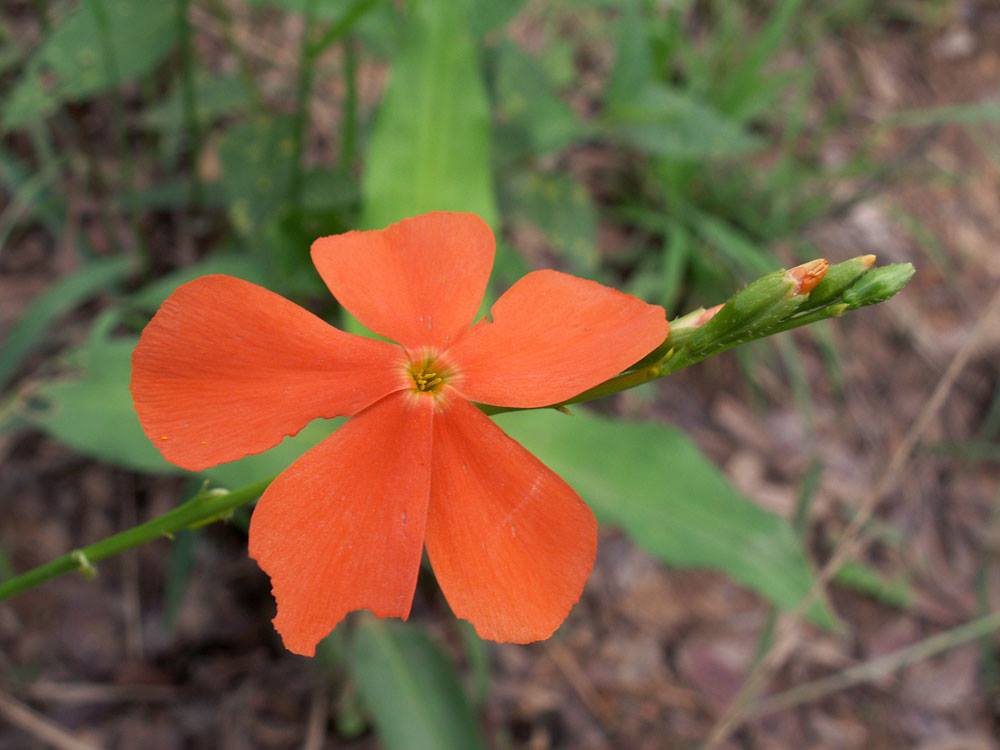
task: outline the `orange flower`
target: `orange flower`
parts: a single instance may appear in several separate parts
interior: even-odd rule
[[[597,525],[591,512],[568,485],[498,427],[471,402],[513,407],[538,407],[562,402],[624,370],[665,340],[668,330],[664,310],[602,285],[550,270],[528,273],[499,298],[488,317],[473,325],[492,266],[496,243],[488,226],[473,214],[438,212],[404,220],[387,228],[321,238],[312,245],[312,259],[329,289],[356,318],[395,344],[350,335],[332,327],[299,306],[259,286],[224,275],[205,276],[176,289],[145,329],[133,357],[132,393],[144,431],[170,462],[194,471],[269,449],[316,418],[352,417],[343,427],[299,458],[268,487],[254,511],[249,536],[249,553],[270,576],[278,611],[273,623],[290,651],[308,655],[350,610],[368,609],[380,617],[408,617],[424,544],[440,585],[455,615],[469,620],[484,639],[523,643],[548,638],[580,597],[595,557]]]

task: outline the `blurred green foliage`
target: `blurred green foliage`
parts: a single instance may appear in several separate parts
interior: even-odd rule
[[[810,256],[802,229],[836,209],[828,185],[845,170],[872,170],[863,151],[846,167],[826,168],[815,158],[837,109],[810,123],[806,110],[817,74],[807,35],[901,5],[854,0],[828,12],[791,0],[750,5],[719,0],[671,2],[549,0],[530,10],[549,38],[541,51],[524,48],[504,29],[522,11],[523,0],[416,0],[406,3],[323,0],[252,0],[249,18],[266,27],[286,13],[301,14],[306,31],[284,97],[263,92],[258,80],[274,48],[249,49],[225,7],[215,1],[84,0],[68,4],[38,2],[42,38],[33,50],[7,39],[2,52],[0,181],[18,210],[0,212],[0,239],[6,249],[39,228],[53,241],[66,237],[68,210],[58,183],[63,178],[93,187],[105,222],[127,219],[138,233],[165,212],[195,241],[199,259],[191,264],[151,240],[129,241],[113,230],[103,255],[78,239],[79,269],[34,301],[0,346],[0,387],[14,382],[0,408],[0,424],[31,426],[93,458],[141,472],[175,472],[143,437],[128,395],[129,357],[139,330],[162,299],[178,284],[203,273],[228,273],[275,288],[351,326],[326,295],[307,259],[314,237],[358,227],[375,227],[430,209],[475,210],[498,231],[530,227],[542,238],[546,262],[627,288],[674,311],[725,298],[739,282],[782,265],[773,250],[783,244]],[[573,484],[601,517],[667,565],[716,568],[784,608],[792,608],[813,581],[800,541],[789,522],[742,497],[681,431],[658,424],[621,422],[584,414],[531,413],[504,417],[503,426]],[[344,653],[356,691],[388,748],[484,746],[474,711],[445,652],[419,628],[360,619]],[[336,426],[318,421],[268,453],[204,472],[204,478],[237,487],[276,473]],[[598,99],[577,96],[582,75],[566,25],[611,49],[614,62],[601,76]],[[95,296],[105,299],[104,313],[83,345],[51,331],[62,316]],[[338,81],[337,129],[317,135],[309,114],[318,81]],[[570,157],[582,148],[616,157],[605,184],[582,180]],[[238,72],[201,57],[191,5],[236,62]],[[500,288],[539,260],[518,255],[501,235],[494,285]],[[90,105],[116,139],[88,144],[73,132],[80,105]],[[385,62],[392,69],[382,100],[371,106],[359,96],[361,74]],[[982,107],[910,115],[906,124],[996,118],[996,110]],[[841,580],[901,604],[907,598],[858,567]],[[172,567],[171,608],[175,610],[190,568],[192,538],[186,538]],[[612,257],[601,256],[597,230],[604,222],[625,230],[632,244]],[[50,337],[68,346],[62,357],[24,366]],[[829,626],[834,616],[820,606],[812,618]],[[782,66],[781,57],[794,49],[801,62]],[[477,657],[481,684],[487,660]]]
[[[137,0],[84,0],[51,29],[43,43],[31,56],[17,85],[5,95],[1,123],[6,128],[22,127],[53,113],[62,103],[78,101],[115,87],[122,82],[136,79],[151,72],[171,50],[176,42],[175,6],[168,2],[151,4]]]

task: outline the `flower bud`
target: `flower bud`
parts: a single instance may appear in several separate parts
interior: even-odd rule
[[[900,291],[910,280],[916,271],[911,263],[900,263],[873,269],[864,274],[860,279],[846,290],[842,296],[843,301],[852,309],[885,301]]]
[[[786,273],[786,277],[795,283],[793,294],[798,295],[809,294],[823,279],[829,268],[829,261],[825,259],[816,259],[790,269]]]
[[[807,304],[807,308],[819,307],[840,298],[842,294],[874,265],[876,258],[875,254],[856,257],[830,266],[825,276],[812,292]]]
[[[672,335],[678,331],[689,330],[693,330],[701,327],[713,319],[718,312],[723,308],[724,304],[718,304],[710,308],[698,308],[670,322],[671,332]]]
[[[753,332],[793,313],[808,298],[794,294],[799,282],[784,271],[777,271],[766,275],[750,284],[727,301],[720,309],[711,311],[711,317],[707,317],[708,310],[702,311],[691,322],[692,332],[688,345],[694,354],[716,347],[719,340],[734,341],[753,335]],[[704,315],[706,320],[698,321]]]
[[[718,304],[710,308],[701,311],[699,315],[695,319],[692,326],[696,328],[703,326],[715,317],[721,310],[724,306],[724,304]]]

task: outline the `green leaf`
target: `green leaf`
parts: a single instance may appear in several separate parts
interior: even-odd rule
[[[902,609],[908,609],[912,604],[915,597],[914,592],[906,580],[902,578],[888,579],[879,571],[857,561],[849,561],[840,568],[833,579],[838,584],[868,595],[888,605]]]
[[[294,144],[292,119],[288,117],[261,118],[229,128],[219,147],[222,188],[229,204],[230,217],[235,229],[246,237],[255,238],[261,230],[282,208],[287,197],[292,176]]]
[[[464,656],[469,667],[470,676],[467,681],[468,693],[472,695],[474,705],[478,708],[484,706],[489,696],[491,679],[490,666],[490,650],[487,642],[480,639],[470,622],[462,620],[458,624],[463,645]]]
[[[3,112],[3,123],[6,128],[19,127],[50,114],[62,102],[79,100],[117,86],[121,82],[139,78],[153,70],[172,48],[175,42],[177,28],[175,3],[169,2],[148,2],[144,0],[84,0],[59,22],[29,62],[21,79],[7,96]],[[114,60],[110,65],[106,57],[100,20],[102,13],[107,20],[107,32]]]
[[[343,16],[344,0],[249,0],[249,6],[269,6],[292,12],[303,13],[310,8],[315,18],[327,21],[339,20]]]
[[[690,95],[662,85],[652,85],[632,93],[632,96],[609,107],[604,119],[604,128],[610,136],[650,155],[680,159],[697,159],[741,155],[759,146],[759,140],[747,132],[737,123]]]
[[[57,196],[54,183],[58,182],[61,160],[41,164],[39,169],[24,162],[13,153],[0,148],[0,182],[10,194],[8,206],[17,206],[16,213],[23,212],[20,220],[35,219],[40,220],[53,235],[61,235],[67,211],[64,204]],[[7,234],[19,222],[12,219],[6,227],[0,222],[0,246],[6,245]]]
[[[614,108],[628,102],[636,93],[652,85],[654,81],[654,64],[648,36],[648,25],[644,21],[636,0],[625,0],[622,4],[621,14],[617,23],[617,34],[615,60],[606,93],[607,107]]]
[[[449,659],[421,627],[363,617],[351,642],[350,667],[361,696],[375,722],[382,745],[387,750],[474,750],[487,747],[469,701]]]
[[[402,218],[433,210],[460,210],[474,212],[496,227],[497,217],[490,165],[490,113],[481,77],[475,37],[471,31],[467,3],[460,0],[425,0],[412,4],[406,22],[406,37],[393,62],[391,79],[371,138],[363,180],[364,224],[369,227],[382,227]]]
[[[215,75],[201,72],[194,78],[194,97],[196,104],[195,116],[200,127],[207,127],[220,118],[244,110],[252,101],[251,93],[247,89],[245,80],[237,74]],[[141,117],[148,128],[160,132],[160,151],[169,159],[175,158],[179,152],[187,127],[183,86],[178,85],[171,88],[166,97],[147,109]]]
[[[219,148],[222,167],[221,187],[229,207],[230,218],[238,233],[243,236],[263,273],[267,287],[290,296],[305,295],[324,291],[309,257],[310,244],[316,237],[346,231],[352,226],[359,194],[350,177],[327,170],[313,170],[306,174],[298,210],[292,210],[288,200],[292,178],[294,143],[291,120],[287,118],[260,119],[231,128]]]
[[[777,57],[788,42],[790,35],[789,31],[802,5],[802,0],[779,0],[760,33],[746,46],[747,54],[720,83],[720,108],[743,121],[761,111],[787,84],[783,77],[764,70],[768,63]]]
[[[472,0],[471,22],[473,33],[477,36],[482,36],[505,25],[513,19],[525,4],[525,0]]]
[[[659,424],[613,421],[580,411],[569,417],[551,412],[518,412],[498,418],[500,425],[576,489],[603,523],[621,527],[639,546],[667,564],[682,567],[705,567],[720,570],[783,608],[793,609],[809,590],[814,580],[797,536],[787,521],[761,508],[740,495],[682,432]],[[834,621],[826,609],[817,605],[809,613],[813,620],[829,627]]]
[[[226,488],[236,488],[278,475],[309,449],[331,435],[345,420],[341,419],[329,420],[318,419],[310,423],[294,436],[288,437],[272,449],[260,454],[249,456],[240,460],[210,468],[201,473]]]
[[[511,42],[500,47],[496,84],[497,114],[502,126],[500,145],[504,151],[502,162],[508,162],[525,155],[539,156],[557,152],[583,137],[588,132],[570,106],[558,96],[541,66],[522,52]]]
[[[189,175],[185,175],[137,188],[127,193],[120,194],[117,199],[119,208],[137,213],[167,211],[188,211],[193,189],[194,181]],[[227,205],[219,184],[201,185],[201,203],[204,208],[223,209]]]
[[[87,456],[135,470],[153,473],[176,472],[182,471],[166,463],[143,433],[136,417],[128,388],[131,356],[135,339],[106,340],[96,337],[67,356],[66,363],[76,376],[40,383],[33,392],[24,415],[30,424]]]
[[[325,211],[334,211],[340,213],[346,213],[351,211],[359,201],[359,195],[357,185],[354,178],[340,171],[318,169],[308,172],[305,176],[305,183],[303,187],[302,206],[304,211],[317,213]]]
[[[195,563],[195,549],[198,539],[197,534],[192,530],[185,529],[177,533],[170,549],[164,579],[164,609],[162,619],[163,626],[167,632],[172,634],[176,625],[180,610],[189,587]]]
[[[731,261],[740,271],[750,274],[764,274],[777,268],[779,264],[774,257],[759,247],[744,233],[722,218],[697,212],[692,216],[696,231],[724,257]]]
[[[693,253],[691,237],[682,223],[670,221],[668,240],[663,249],[663,270],[660,302],[668,311],[673,309],[681,293],[683,278],[687,269],[689,260]]]
[[[130,258],[113,258],[92,261],[70,276],[58,282],[33,301],[21,316],[10,333],[0,346],[0,390],[5,386],[30,351],[42,338],[51,324],[61,316],[91,297],[115,285],[127,276],[132,267]]]
[[[550,247],[557,255],[564,259],[572,270],[583,275],[592,276],[598,268],[600,259],[597,247],[597,212],[586,189],[573,179],[559,175],[551,175],[536,171],[522,171],[506,181],[502,195],[505,216],[514,221],[530,224],[542,232]]]
[[[250,99],[244,79],[237,74],[212,75],[206,72],[199,72],[194,81],[197,115],[200,124],[206,125],[223,116],[239,111],[249,103]],[[166,134],[184,128],[185,116],[182,85],[171,88],[167,96],[145,110],[141,117],[150,129],[161,130]]]
[[[217,253],[191,265],[185,266],[148,284],[130,297],[129,301],[134,306],[152,313],[178,287],[199,277],[212,274],[225,274],[258,284],[263,284],[263,274],[257,261],[251,256],[232,253]]]

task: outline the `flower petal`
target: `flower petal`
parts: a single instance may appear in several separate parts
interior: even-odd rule
[[[594,282],[547,269],[526,274],[501,296],[491,309],[492,322],[484,318],[447,352],[448,359],[457,366],[462,375],[461,392],[472,401],[503,406],[529,408],[560,403],[612,377],[642,358],[665,340],[669,329],[663,308]]]
[[[193,471],[269,449],[316,418],[354,414],[387,394],[405,387],[405,356],[399,347],[343,333],[289,300],[256,285],[227,275],[204,276],[178,288],[164,303],[143,332],[133,355],[131,389],[138,416],[146,433],[168,461]]]
[[[382,230],[352,232],[317,239],[312,246],[313,262],[328,287],[346,309],[372,330],[409,347],[443,347],[471,324],[483,297],[494,259],[495,241],[489,226],[474,213],[434,212],[403,220]]]
[[[594,562],[597,538],[597,520],[575,492],[562,480],[467,401],[456,397],[445,411],[435,413],[431,501],[427,525],[427,547],[431,563],[444,594],[456,615],[471,622],[481,637],[502,642],[526,643],[547,638],[558,628],[578,600]]]
[[[273,622],[289,651],[312,656],[317,645],[350,610],[367,609],[381,617],[408,617],[421,559],[430,485],[433,399],[400,393],[388,397],[353,418],[330,437],[300,458],[271,484],[254,510],[249,531],[249,553],[270,577],[278,610]]]

